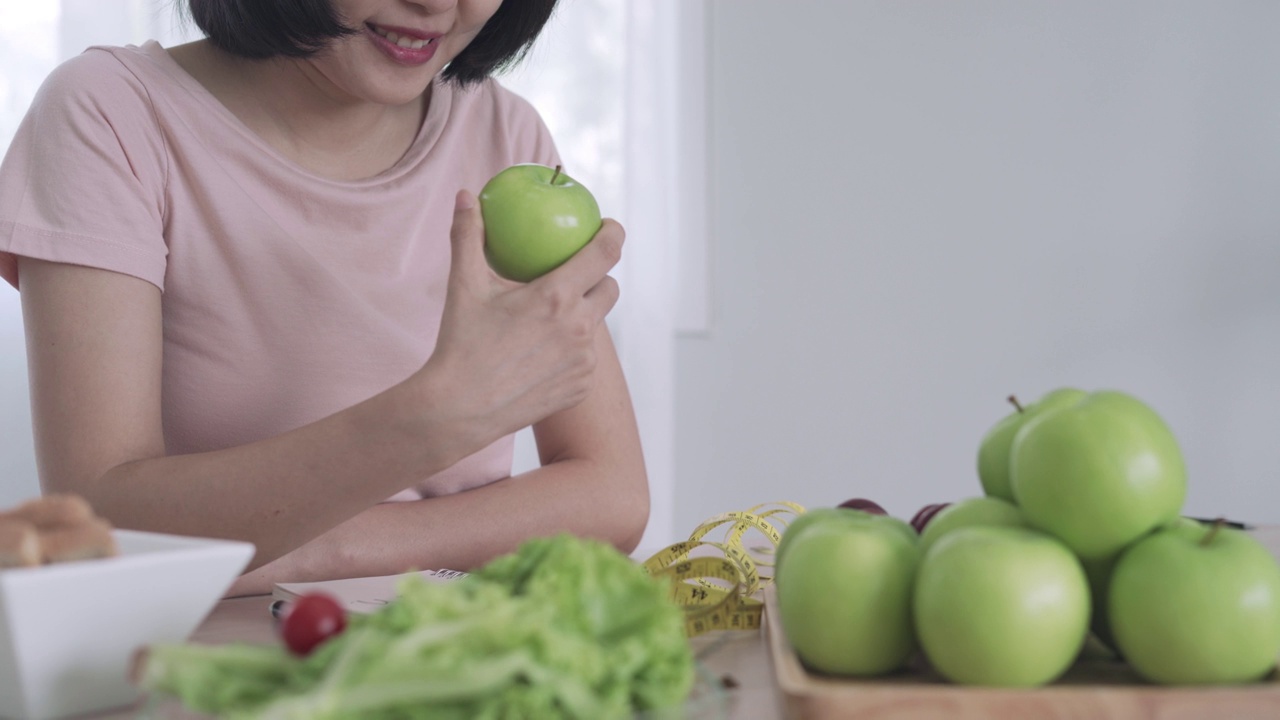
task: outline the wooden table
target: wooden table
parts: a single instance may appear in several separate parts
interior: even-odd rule
[[[726,691],[728,718],[735,720],[773,719],[782,717],[784,699],[778,689],[762,632],[717,632],[692,639],[698,658],[715,677],[729,676],[737,686]],[[273,622],[269,613],[270,597],[260,596],[225,600],[219,603],[192,636],[194,642],[218,643],[237,642],[260,643],[274,641]],[[182,719],[196,717],[169,705],[158,708],[143,701],[138,707],[126,711],[90,716],[95,718],[118,719],[140,717],[139,709],[143,709],[142,717]],[[1254,531],[1255,535],[1280,559],[1280,525]]]

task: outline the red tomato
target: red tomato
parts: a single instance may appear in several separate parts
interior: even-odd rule
[[[287,648],[296,655],[305,656],[311,653],[315,647],[344,630],[346,626],[346,617],[343,608],[330,595],[319,593],[310,593],[300,597],[291,604],[280,624],[280,633]]]

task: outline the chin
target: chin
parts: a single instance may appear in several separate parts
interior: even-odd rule
[[[364,97],[369,101],[388,106],[401,106],[417,101],[428,91],[439,70],[432,72],[424,72],[411,78],[403,76],[390,78],[386,77],[371,78],[366,87]]]
[[[421,78],[396,78],[374,77],[366,78],[356,87],[352,87],[348,92],[352,97],[370,103],[387,106],[401,106],[420,100],[430,86],[432,76],[424,74]]]
[[[400,106],[419,100],[427,90],[440,70],[423,67],[406,72],[404,68],[396,68],[391,72],[385,72],[381,69],[372,72],[350,73],[336,82],[350,99],[386,106]]]
[[[410,104],[421,99],[426,89],[419,89],[417,90],[409,90],[396,92],[392,91],[381,92],[373,95],[369,98],[372,102],[388,106],[402,106]]]

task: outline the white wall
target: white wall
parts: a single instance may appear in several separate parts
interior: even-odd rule
[[[712,325],[708,334],[680,339],[677,360],[677,528],[690,528],[710,514],[779,498],[826,506],[853,496],[871,497],[906,517],[922,504],[979,494],[974,464],[980,436],[1006,411],[1009,392],[1032,398],[1058,385],[1124,389],[1146,400],[1164,416],[1182,442],[1190,473],[1188,513],[1280,522],[1280,41],[1280,4],[1269,2],[926,2],[902,0],[847,2],[736,0],[710,4],[709,34]]]

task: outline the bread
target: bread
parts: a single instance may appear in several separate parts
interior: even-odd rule
[[[110,557],[118,553],[110,524],[98,517],[80,524],[53,528],[39,532],[39,543],[42,560],[47,563],[56,563]]]
[[[15,519],[0,519],[0,568],[29,567],[41,564],[42,557],[39,536],[35,527],[30,523]]]
[[[72,526],[87,522],[94,518],[94,513],[89,503],[82,496],[71,494],[53,494],[28,501],[14,509],[0,514],[0,519],[8,518],[22,520],[35,525],[37,529],[42,530],[65,526]]]
[[[110,523],[97,516],[84,498],[73,494],[55,494],[31,500],[11,510],[0,513],[0,569],[110,557],[119,554]]]

